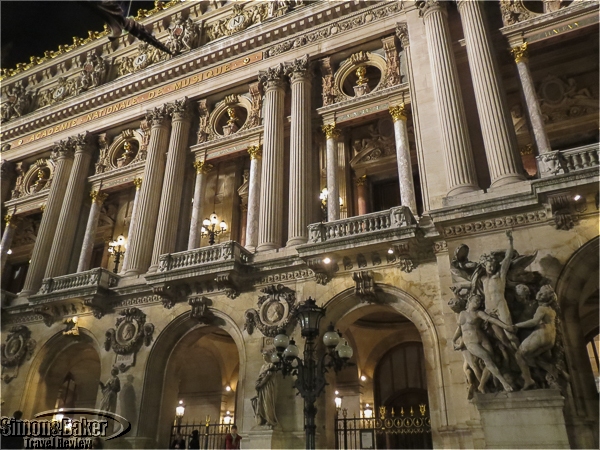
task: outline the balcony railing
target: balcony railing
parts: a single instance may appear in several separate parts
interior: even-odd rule
[[[592,144],[585,146],[576,148],[562,152],[569,173],[570,172],[599,166],[599,144]]]
[[[415,223],[414,217],[408,208],[401,206],[382,211],[330,222],[318,223],[309,225],[309,243],[316,243],[323,242],[357,235],[366,235],[370,233],[394,229],[411,225]]]
[[[116,286],[118,282],[118,276],[102,268],[96,268],[89,271],[61,276],[53,278],[48,278],[43,280],[42,285],[36,296],[49,294],[57,292],[77,289],[91,287],[101,287],[108,288]]]
[[[205,264],[223,262],[234,260],[247,264],[250,260],[251,254],[245,249],[234,241],[229,241],[224,243],[177,253],[161,255],[159,262],[159,272],[169,271],[179,269],[184,269]]]

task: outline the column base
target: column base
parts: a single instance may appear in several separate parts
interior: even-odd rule
[[[476,393],[473,401],[480,413],[487,448],[570,448],[568,439],[563,411],[564,399],[558,390],[548,389],[506,393],[484,394]]]
[[[525,180],[525,176],[520,174],[510,174],[504,176],[497,179],[492,182],[490,188],[495,188],[523,181]]]
[[[141,273],[141,271],[137,269],[129,269],[125,271],[123,275],[124,277],[139,276]]]
[[[308,240],[308,238],[306,237],[294,237],[290,239],[289,239],[286,244],[286,247],[291,247],[300,245],[305,244]]]
[[[259,252],[274,250],[281,248],[282,247],[278,244],[274,243],[261,243],[263,244],[259,244],[256,248],[256,251]]]
[[[156,273],[158,269],[158,265],[152,265],[148,268],[147,273]]]
[[[461,185],[455,187],[448,191],[446,195],[447,197],[465,194],[471,193],[479,191],[483,191],[478,187],[480,186],[472,185]]]

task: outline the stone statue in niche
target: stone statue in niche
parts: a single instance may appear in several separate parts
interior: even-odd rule
[[[457,247],[451,262],[454,298],[448,303],[452,310],[458,314],[458,327],[453,339],[454,348],[462,352],[470,399],[476,390],[483,393],[489,392],[521,390],[537,388],[551,388],[565,390],[569,379],[566,368],[560,325],[558,302],[549,281],[538,272],[525,270],[536,258],[537,252],[530,255],[520,255],[514,250],[511,231],[507,231],[508,245],[507,250],[495,250],[482,255],[478,263],[469,260],[469,248],[464,244]]]
[[[99,382],[100,387],[103,395],[100,405],[99,409],[103,411],[116,412],[117,404],[117,394],[121,391],[120,380],[118,376],[119,370],[117,367],[113,367],[111,371],[111,378],[105,383]]]
[[[263,353],[264,362],[260,370],[255,386],[257,392],[257,396],[252,398],[251,401],[257,423],[257,425],[272,428],[278,424],[277,418],[275,412],[275,403],[277,392],[277,385],[276,383],[274,365],[271,360],[271,353]]]

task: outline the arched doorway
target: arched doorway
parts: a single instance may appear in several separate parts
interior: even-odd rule
[[[34,387],[26,393],[23,409],[27,417],[36,413],[47,410],[62,408],[95,408],[99,389],[101,365],[97,346],[93,338],[80,328],[80,334],[76,336],[57,335],[49,340],[40,353],[33,366],[29,376],[28,385]]]
[[[167,449],[178,431],[186,442],[192,430],[199,430],[202,448],[223,448],[225,433],[229,427],[223,426],[228,410],[233,422],[238,414],[237,399],[242,395],[238,391],[238,381],[240,377],[240,348],[243,352],[241,333],[229,318],[216,310],[212,311],[215,317],[210,325],[202,324],[185,313],[170,322],[157,339],[148,360],[140,410],[145,412],[138,425],[138,437],[149,439],[148,445]],[[176,408],[181,400],[186,410],[179,422],[176,417]],[[208,425],[207,416],[211,417]]]
[[[593,350],[597,352],[600,272],[599,268],[600,238],[596,237],[585,244],[573,254],[561,272],[556,287],[556,292],[560,303],[566,357],[571,378],[572,398],[567,404],[568,410],[565,414],[570,443],[575,448],[598,448],[598,392],[594,372],[598,370],[597,360]]]
[[[336,325],[355,350],[352,361],[356,365],[340,372],[332,382],[334,390],[329,396],[337,394],[342,398],[342,409],[332,412],[336,417],[335,434],[329,445],[339,448],[432,448],[431,424],[429,403],[428,380],[435,376],[431,369],[437,367],[435,360],[427,363],[422,342],[423,331],[398,310],[405,308],[404,314],[410,311],[405,304],[398,308],[399,300],[384,292],[380,292],[377,304],[349,304],[351,299],[345,298],[345,305],[350,310],[344,313],[332,300],[328,306],[327,319],[335,321],[336,314],[341,316]],[[429,347],[429,358],[438,349]],[[333,403],[333,398],[327,401],[328,405]],[[425,337],[431,342],[431,335]],[[426,331],[431,334],[432,327]]]

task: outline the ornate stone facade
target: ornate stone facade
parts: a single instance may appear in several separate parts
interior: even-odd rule
[[[587,357],[598,344],[598,62],[597,2],[544,2],[533,12],[533,1],[427,2],[230,2],[157,2],[154,9],[138,11],[136,19],[174,56],[124,34],[112,41],[101,31],[3,73],[2,102],[2,384],[3,416],[21,409],[26,419],[53,408],[102,408],[122,416],[133,425],[121,444],[136,448],[167,448],[179,430],[188,438],[193,423],[236,421],[245,448],[303,447],[303,404],[289,381],[272,375],[282,331],[319,364],[326,348],[307,344],[300,313],[310,297],[324,310],[319,340],[330,324],[354,350],[350,367],[329,376],[316,405],[329,425],[318,432],[317,448],[343,448],[344,420],[362,429],[369,409],[395,426],[375,429],[378,448],[529,448],[598,448],[597,362]],[[180,400],[186,405],[180,429],[172,420]],[[464,34],[465,46],[454,42]],[[343,401],[338,413],[334,397]]]

